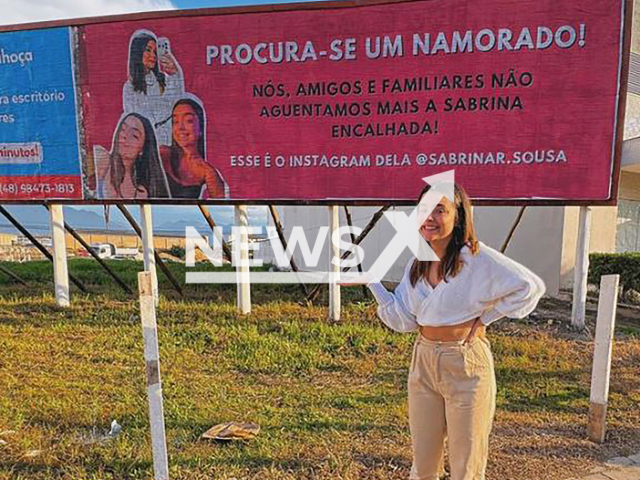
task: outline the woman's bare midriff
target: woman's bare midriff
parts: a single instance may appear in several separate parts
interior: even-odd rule
[[[448,326],[420,326],[420,334],[425,338],[432,341],[456,341],[465,340],[469,335],[473,327],[474,322],[478,320],[478,324],[472,337],[483,337],[485,334],[486,328],[478,319],[473,319],[460,324]]]

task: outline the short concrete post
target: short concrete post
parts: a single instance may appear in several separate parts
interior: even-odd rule
[[[339,229],[339,207],[336,205],[328,206],[329,210],[330,231],[329,232],[330,246],[329,250],[330,254],[329,305],[329,320],[340,320],[341,309],[340,286],[338,282],[340,274],[340,250],[339,245],[334,245],[331,240],[334,232]]]
[[[148,203],[140,206],[141,223],[143,252],[144,270],[151,273],[152,289],[156,305],[158,305],[159,299],[159,293],[154,248],[152,214],[152,207]]]
[[[167,453],[160,372],[158,340],[155,305],[156,300],[153,294],[152,277],[151,272],[141,272],[138,274],[140,311],[142,325],[144,346],[144,357],[146,365],[146,378],[151,432],[154,473],[155,480],[169,480]]]
[[[63,210],[63,206],[59,204],[51,204],[49,210],[50,216],[53,252],[54,283],[55,289],[55,298],[56,302],[59,306],[66,307],[70,306],[69,279],[67,261],[66,243]]]
[[[603,443],[605,438],[606,417],[608,397],[611,362],[619,284],[620,275],[606,275],[601,278],[597,320],[591,384],[590,405],[587,430],[589,439],[598,443]]]
[[[237,308],[244,314],[249,314],[251,310],[250,275],[249,258],[249,241],[248,228],[249,224],[248,217],[248,207],[243,205],[239,205],[235,207],[235,216],[236,224],[239,228],[239,233],[238,238],[234,238],[234,262],[239,263],[236,267],[237,281]]]

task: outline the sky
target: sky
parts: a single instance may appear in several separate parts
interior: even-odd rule
[[[8,25],[21,23],[95,16],[175,9],[204,8],[244,5],[278,3],[290,3],[295,0],[0,0],[0,25]]]
[[[95,16],[122,14],[138,12],[177,9],[222,7],[228,6],[275,3],[290,3],[295,0],[0,0],[0,25],[4,25]],[[194,207],[154,207],[154,218],[158,217],[163,218],[200,219],[200,215]],[[211,212],[218,223],[230,223],[233,213],[232,207],[210,207]],[[260,225],[266,223],[267,212],[265,207],[249,207],[250,222],[255,225]],[[99,207],[84,206],[76,208],[101,214],[103,209]],[[29,207],[21,213],[22,218],[36,217],[35,212],[30,216],[30,208],[36,211],[38,207]]]

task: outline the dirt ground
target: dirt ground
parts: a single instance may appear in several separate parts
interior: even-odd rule
[[[605,443],[600,445],[589,441],[586,434],[586,412],[581,412],[576,423],[576,413],[564,415],[558,413],[545,418],[538,414],[498,411],[493,432],[488,478],[492,480],[514,480],[508,472],[519,471],[522,479],[540,479],[559,480],[580,477],[603,465],[605,461],[614,457],[631,455],[640,452],[640,405],[637,401],[640,396],[640,306],[619,302],[616,320],[616,342],[613,349],[610,395],[636,398],[636,409],[623,413],[610,408],[608,414],[608,424]],[[587,301],[586,316],[586,329],[580,332],[571,327],[571,292],[562,292],[559,299],[544,298],[528,320],[517,322],[498,322],[495,331],[505,335],[522,336],[534,336],[547,333],[551,338],[566,339],[575,349],[587,349],[592,354],[597,312],[597,297],[590,295]],[[590,365],[584,369],[590,370]]]
[[[414,337],[388,332],[375,317],[375,306],[369,301],[346,303],[342,322],[326,323],[326,305],[302,306],[294,302],[257,302],[251,318],[236,315],[232,300],[236,290],[228,290],[223,301],[201,302],[163,300],[160,313],[163,382],[174,479],[305,480],[407,480],[412,457],[406,413],[406,370]],[[108,480],[151,478],[150,453],[139,322],[135,317],[135,303],[117,298],[77,299],[65,312],[52,306],[53,298],[20,294],[0,297],[0,480]],[[606,442],[598,445],[587,439],[586,430],[597,299],[589,298],[585,331],[571,329],[571,295],[567,293],[556,299],[544,298],[527,320],[501,320],[490,327],[489,336],[497,363],[498,405],[491,441],[487,480],[566,480],[586,475],[608,459],[640,453],[640,307],[620,303],[613,355]],[[225,447],[196,440],[210,426],[239,416],[264,426],[258,441]],[[117,417],[126,432],[108,445],[87,445],[80,438],[107,425]]]

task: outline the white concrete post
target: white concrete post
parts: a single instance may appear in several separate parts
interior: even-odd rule
[[[152,450],[155,480],[168,480],[169,478],[162,392],[160,374],[158,339],[155,304],[157,298],[153,295],[152,272],[140,272],[138,275],[140,310],[143,334],[144,348],[144,356],[146,367],[146,377],[152,445]]]
[[[152,212],[152,207],[148,203],[140,206],[142,241],[143,251],[144,271],[151,273],[152,290],[155,300],[155,305],[158,305],[159,299],[159,294],[158,283],[154,250]]]
[[[329,295],[329,320],[340,320],[341,307],[340,290],[340,285],[337,283],[340,276],[340,249],[338,245],[334,245],[331,239],[334,233],[339,227],[339,206],[333,205],[328,207],[329,219],[330,226],[329,233],[330,246],[329,250],[330,254],[330,272]]]
[[[619,283],[620,275],[602,275],[600,286],[594,353],[592,372],[590,400],[590,407],[588,417],[588,436],[593,442],[604,443],[611,363]]]
[[[235,206],[235,220],[236,226],[240,227],[238,238],[234,238],[234,262],[236,262],[237,292],[237,307],[242,314],[249,314],[251,310],[250,273],[249,264],[249,241],[248,228],[249,224],[248,217],[248,207],[243,205]]]
[[[50,214],[51,230],[53,249],[53,261],[54,275],[55,297],[56,302],[59,306],[66,307],[70,306],[70,298],[69,279],[67,261],[66,242],[64,225],[63,206],[59,204],[52,204],[49,210]]]
[[[574,274],[572,317],[572,326],[579,329],[585,328],[585,318],[587,291],[587,281],[589,265],[589,251],[591,220],[591,208],[587,206],[580,206],[580,212],[578,229],[578,236],[576,250],[576,256]]]

